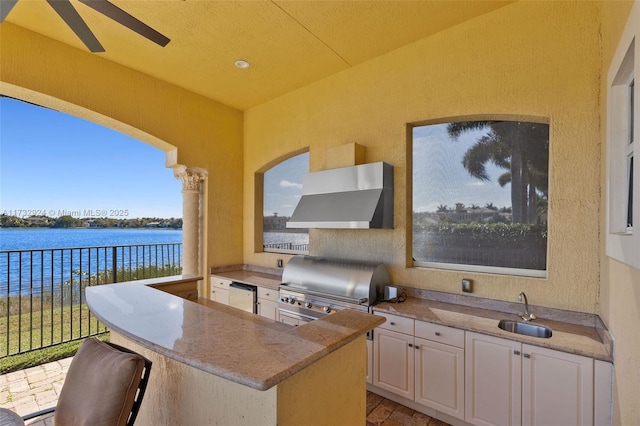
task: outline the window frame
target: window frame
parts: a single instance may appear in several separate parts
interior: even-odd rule
[[[639,33],[637,23],[640,18],[640,7],[636,4],[631,12],[610,66],[607,77],[606,176],[606,187],[605,206],[606,216],[605,255],[640,270],[640,232],[632,226],[638,223],[638,210],[640,199],[638,192],[640,177],[637,170],[636,151],[636,141],[640,126],[640,112],[636,104],[638,97],[638,87],[635,83],[635,77],[640,75],[640,56],[638,40]]]
[[[519,121],[545,124],[549,125],[549,137],[551,141],[551,126],[549,118],[527,116],[495,115],[488,115],[449,117],[406,124],[407,132],[407,191],[406,195],[408,211],[407,218],[407,265],[413,267],[473,273],[486,273],[499,275],[546,279],[548,275],[549,239],[547,235],[546,269],[544,270],[477,265],[457,264],[437,262],[420,261],[413,258],[413,174],[414,167],[413,148],[413,129],[417,127],[468,121]]]
[[[628,113],[627,115],[628,127],[627,131],[628,135],[625,153],[627,160],[627,175],[625,185],[626,198],[625,198],[627,206],[626,223],[626,231],[629,233],[633,233],[633,204],[634,192],[633,188],[634,170],[634,153],[635,142],[634,138],[635,132],[634,128],[636,120],[634,119],[635,109],[634,101],[635,97],[634,93],[635,87],[635,77],[632,73],[631,77],[631,81],[627,86],[627,105]]]
[[[265,253],[292,255],[303,254],[308,255],[310,252],[311,239],[308,230],[306,231],[309,236],[308,250],[296,250],[272,248],[268,248],[264,246],[264,207],[265,203],[264,190],[264,178],[265,174],[282,163],[301,155],[309,153],[308,147],[304,149],[292,152],[282,156],[262,167],[260,171],[256,173],[255,180],[255,203],[256,207],[255,244],[255,251]]]

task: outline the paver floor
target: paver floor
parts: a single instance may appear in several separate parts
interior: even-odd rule
[[[448,424],[421,413],[371,392],[367,391],[367,409],[366,426],[449,426]]]
[[[15,411],[18,415],[23,416],[47,408],[55,406],[67,371],[72,359],[70,357],[61,360],[2,375],[0,375],[0,407]]]

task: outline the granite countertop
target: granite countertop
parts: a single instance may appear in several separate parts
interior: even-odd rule
[[[198,281],[203,279],[203,277],[195,274],[185,274],[181,275],[177,275],[137,280],[128,283],[134,283],[138,285],[148,285],[156,287],[161,287],[165,285],[172,285],[181,283]]]
[[[266,288],[273,290],[278,290],[281,283],[281,276],[266,273],[242,269],[237,270],[234,270],[214,273],[213,275],[231,280],[237,282],[253,285]]]
[[[374,306],[373,311],[393,314],[428,322],[499,337],[524,343],[581,355],[608,362],[613,361],[611,339],[607,331],[593,324],[579,324],[539,317],[532,323],[546,326],[552,328],[552,338],[539,338],[508,332],[498,328],[498,323],[500,319],[518,320],[515,314],[489,309],[413,297],[408,297],[404,303],[392,303],[384,302]]]
[[[87,288],[86,293],[87,304],[94,315],[113,330],[141,345],[158,353],[206,372],[258,390],[267,390],[332,352],[354,340],[384,322],[384,318],[352,310],[343,310],[319,320],[293,327],[250,313],[213,302],[201,305],[144,285],[113,284]]]

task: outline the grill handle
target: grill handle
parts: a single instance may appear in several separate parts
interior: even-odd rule
[[[360,299],[334,295],[327,295],[326,293],[318,292],[302,288],[296,286],[292,286],[286,283],[281,283],[281,287],[283,287],[288,290],[294,291],[308,295],[321,297],[328,298],[345,302],[360,305],[368,303],[369,298],[360,298]]]

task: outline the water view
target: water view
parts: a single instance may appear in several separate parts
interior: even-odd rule
[[[98,229],[80,228],[74,229],[36,228],[0,228],[0,251],[9,250],[24,250],[58,248],[103,246],[170,243],[182,241],[182,230],[156,229]]]
[[[52,291],[56,291],[62,283],[72,283],[84,281],[88,284],[120,281],[141,278],[138,274],[149,274],[153,276],[168,265],[175,267],[178,274],[182,258],[181,248],[182,230],[148,229],[59,229],[41,228],[21,229],[13,228],[0,230],[0,296],[20,294],[42,294],[50,285],[55,287]]]

